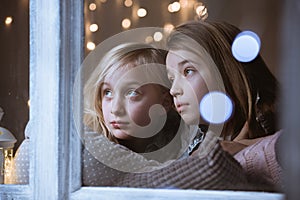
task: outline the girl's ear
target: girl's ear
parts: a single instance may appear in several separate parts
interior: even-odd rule
[[[173,105],[173,99],[171,95],[170,96],[169,92],[164,92],[162,95],[164,96],[162,97],[163,99],[162,105],[165,109],[167,112],[171,110]]]

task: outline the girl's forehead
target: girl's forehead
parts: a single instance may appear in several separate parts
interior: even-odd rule
[[[143,88],[146,90],[153,88],[159,93],[162,91],[160,85],[162,85],[154,80],[155,79],[151,80],[144,71],[136,70],[135,71],[133,66],[130,70],[130,68],[122,68],[109,76],[105,77],[104,81],[104,85],[107,85],[115,90],[122,91],[126,91],[130,88]]]
[[[116,63],[109,67],[109,69],[107,71],[106,75],[104,76],[104,80],[110,79],[114,77],[123,76],[121,75],[126,73],[134,67],[134,65],[130,63],[126,64],[120,63]]]
[[[169,83],[168,79],[166,75],[166,71],[165,66],[158,65],[154,63],[148,63],[150,64],[137,65],[135,66],[131,64],[127,65],[120,66],[116,68],[115,67],[115,71],[111,72],[104,77],[104,82],[109,83],[115,85],[127,84],[131,84],[133,83],[137,85],[156,84],[161,85],[168,88],[169,87]]]
[[[205,61],[207,56],[209,56],[209,55],[198,51],[182,50],[170,50],[168,54],[167,53],[167,58],[170,57],[172,57],[179,61],[186,60],[190,62],[194,62]]]
[[[166,65],[168,72],[175,70],[182,70],[186,64],[191,65],[198,69],[199,70],[203,70],[203,68],[207,68],[209,66],[207,62],[206,63],[206,59],[199,55],[196,55],[195,53],[183,50],[177,50],[175,51],[170,51],[167,56],[166,63]]]

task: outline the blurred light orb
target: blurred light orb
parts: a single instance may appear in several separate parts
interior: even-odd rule
[[[197,6],[195,10],[198,16],[199,15],[200,15],[200,17],[205,9],[205,6],[204,5],[200,5],[198,6]]]
[[[197,14],[197,15],[201,15],[205,8],[206,7],[202,4],[204,3],[199,2],[201,3],[198,3],[194,4],[194,8]]]
[[[95,3],[91,3],[90,5],[89,3],[89,10],[94,11],[95,11],[97,7]]]
[[[170,23],[166,23],[164,26],[164,32],[169,33],[174,29],[174,25]]]
[[[179,2],[174,2],[168,5],[168,11],[171,13],[178,12],[181,8],[181,6]]]
[[[133,5],[133,1],[131,0],[125,0],[124,3],[125,6],[127,7],[131,7]]]
[[[96,24],[91,24],[89,28],[91,32],[96,32],[98,29],[98,25]]]
[[[199,3],[195,3],[194,6],[195,14],[196,12],[195,20],[205,20],[208,16],[208,12],[207,7],[201,2],[197,2]]]
[[[13,21],[13,19],[10,15],[9,17],[6,17],[5,22],[6,25],[10,25]]]
[[[88,50],[94,50],[96,46],[95,43],[91,42],[88,42],[86,47],[87,47]]]
[[[126,29],[130,28],[131,24],[131,20],[127,18],[126,18],[122,20],[122,26],[125,30]]]
[[[154,41],[158,42],[162,40],[163,38],[163,34],[160,32],[155,32],[153,36]]]
[[[144,8],[139,8],[137,11],[137,15],[140,17],[145,17],[147,14],[147,10]]]
[[[168,7],[168,11],[171,13],[175,12],[173,10],[172,4],[169,4]]]
[[[173,12],[178,12],[181,8],[181,6],[179,2],[175,2],[171,4],[171,5]]]
[[[232,53],[235,58],[239,61],[242,62],[249,62],[255,59],[259,53],[261,45],[260,39],[258,35],[255,33],[251,31],[244,31],[240,33],[239,33],[234,40],[233,44],[232,45]]]
[[[219,124],[223,123],[229,119],[232,114],[233,110],[233,104],[230,98],[225,94],[221,92],[214,91],[207,94],[203,97],[200,103],[200,114],[207,122],[215,124]]]
[[[148,36],[145,38],[145,42],[148,43],[152,43],[154,39],[153,38],[152,36]]]

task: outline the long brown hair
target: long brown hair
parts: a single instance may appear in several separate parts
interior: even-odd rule
[[[188,49],[187,45],[181,38],[182,34],[192,39],[205,49],[215,63],[223,80],[226,92],[230,97],[234,103],[234,110],[232,116],[224,125],[222,132],[224,138],[230,136],[232,140],[238,135],[246,122],[248,122],[249,128],[249,133],[248,138],[255,138],[274,133],[276,129],[276,115],[275,106],[278,90],[278,84],[276,79],[270,71],[259,54],[253,61],[246,63],[242,63],[236,60],[232,55],[231,50],[231,46],[237,34],[241,32],[238,28],[228,23],[224,22],[194,21],[190,21],[179,26],[170,34],[167,43],[169,49],[173,50]],[[263,116],[267,116],[268,120],[264,120]],[[258,119],[261,115],[261,120]]]

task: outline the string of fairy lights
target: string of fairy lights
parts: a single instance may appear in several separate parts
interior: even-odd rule
[[[169,4],[165,9],[170,13],[177,13],[184,9],[192,9],[195,14],[194,19],[200,19],[205,20],[208,16],[207,8],[203,3],[196,0],[178,0],[180,1],[175,1]],[[91,33],[86,33],[86,49],[90,51],[94,49],[96,45],[94,41],[92,41],[91,35],[99,30],[99,25],[96,23],[85,23],[89,26],[87,30]],[[155,32],[152,36],[148,36],[145,38],[145,42],[150,43],[154,41],[157,42],[161,41],[163,38],[163,33],[159,32]],[[128,17],[123,19],[122,20],[120,25],[124,31],[135,27],[132,27],[132,20]],[[107,0],[98,0],[98,2],[88,3],[88,12],[97,12],[97,3],[103,4],[107,3]],[[147,17],[148,13],[147,8],[139,7],[133,15],[137,16],[139,18],[137,19]],[[122,0],[124,8],[134,8],[134,0]],[[164,27],[165,32],[170,32],[175,26],[171,23],[165,23],[163,29]],[[7,16],[4,21],[6,26],[10,26],[13,22],[13,16]],[[84,20],[89,20],[88,18]]]
[[[179,13],[187,8],[190,13],[191,11],[195,14],[194,17],[196,19],[200,19],[205,20],[208,16],[207,8],[203,3],[196,0],[178,0],[168,4],[165,8],[166,12],[173,13]],[[138,2],[140,0],[118,0],[119,2],[122,1],[121,7],[132,9],[132,13],[131,17],[126,17],[122,19],[120,25],[123,30],[127,30],[135,27],[132,26],[132,19],[134,16],[138,20],[141,18],[149,17],[147,8],[139,7]],[[91,19],[85,18],[85,23],[88,27],[85,29],[89,31],[86,31],[86,50],[91,51],[96,48],[96,43],[93,39],[92,35],[98,31],[101,31],[99,23],[90,23]],[[99,5],[108,3],[109,0],[95,0],[91,3],[87,3],[87,0],[86,1],[88,9],[84,12],[97,12],[98,7]],[[145,42],[149,43],[154,42],[158,42],[162,40],[165,35],[161,32],[155,32],[154,34],[149,36],[145,37]],[[5,26],[8,27],[12,26],[14,20],[13,16],[7,16],[2,23],[4,22]],[[168,33],[175,27],[172,23],[165,23],[163,27],[164,31]],[[30,106],[30,100],[26,103]]]
[[[203,3],[196,0],[178,0],[170,3],[163,8],[166,12],[171,13],[178,14],[182,11],[187,10],[190,12],[194,13],[194,18],[200,20],[198,19],[204,20],[208,17],[208,13],[207,8]],[[138,20],[142,18],[151,17],[148,13],[148,9],[139,5],[139,0],[118,0],[123,2],[117,6],[121,6],[124,8],[131,8],[131,17],[124,17],[119,25],[122,30],[127,30],[133,28],[137,28],[132,25],[133,19]],[[96,45],[95,39],[96,32],[101,31],[103,27],[98,23],[92,20],[88,17],[85,18],[86,32],[86,50],[91,51],[95,49]],[[108,3],[108,0],[95,0],[91,3],[86,2],[86,7],[88,8],[85,14],[87,16],[92,16],[93,13],[97,13],[98,8],[103,4]],[[161,41],[165,35],[161,32],[156,32],[152,35],[150,35],[145,38],[145,42],[150,43],[154,41],[157,42]],[[175,26],[171,23],[166,22],[163,26],[163,30],[166,32],[170,32]]]

